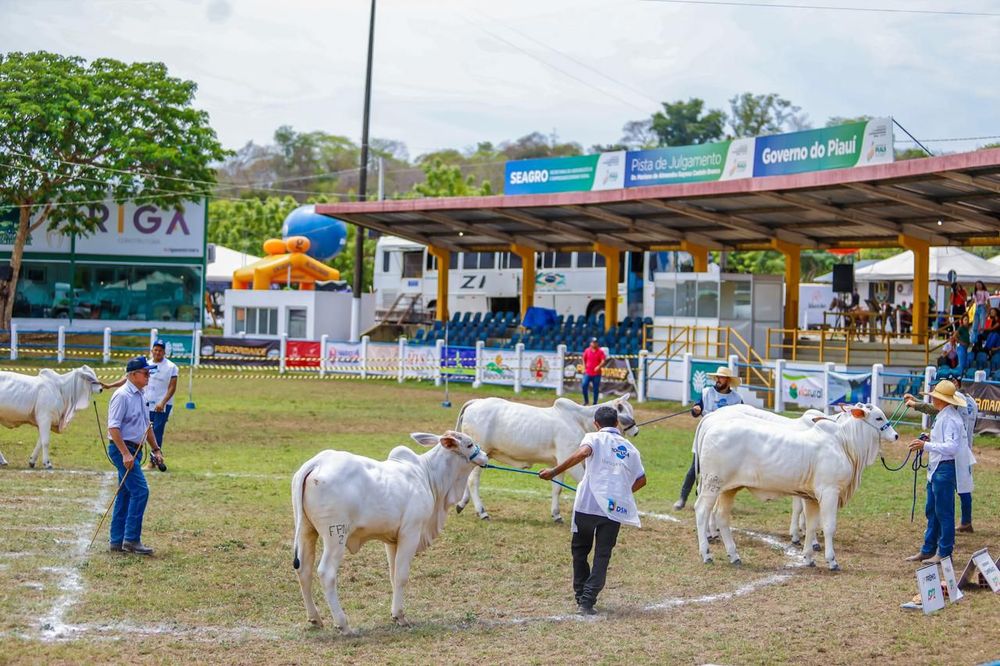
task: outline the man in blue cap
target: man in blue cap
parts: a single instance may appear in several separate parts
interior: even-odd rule
[[[149,416],[157,443],[162,449],[164,442],[165,428],[173,407],[173,398],[178,382],[179,370],[176,364],[166,358],[165,344],[163,340],[156,340],[151,349],[151,356],[150,365],[153,366],[148,385],[144,391],[149,412]],[[153,469],[153,462],[149,461],[148,469]]]
[[[120,488],[117,495],[110,525],[110,550],[114,552],[127,552],[143,555],[152,555],[154,550],[141,543],[142,522],[149,494],[147,482],[141,468],[143,439],[149,442],[152,450],[151,456],[162,464],[163,457],[150,425],[149,416],[143,391],[149,380],[151,366],[144,356],[138,356],[127,362],[125,383],[115,391],[109,403],[108,413],[109,457],[117,468]]]

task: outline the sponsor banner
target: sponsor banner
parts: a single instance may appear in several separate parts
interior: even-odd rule
[[[399,367],[399,345],[396,343],[369,343],[367,353],[367,371],[369,375],[386,376],[397,376]]]
[[[515,374],[517,370],[517,355],[514,350],[484,348],[483,353],[482,383],[505,385],[510,386],[514,384]],[[525,352],[524,357],[528,359],[529,353]]]
[[[974,427],[974,433],[1000,434],[1000,386],[988,383],[977,382],[967,384],[963,383],[962,392],[966,395],[974,399],[979,410],[979,414]]]
[[[237,337],[205,336],[201,339],[200,363],[210,365],[214,364],[233,365],[256,365],[277,366],[280,354],[280,342],[276,340],[267,340]]]
[[[506,162],[504,195],[512,195],[622,189],[624,180],[625,150],[607,153],[559,158],[546,158]]]
[[[625,187],[631,187],[750,178],[753,174],[754,138],[723,142],[635,151],[629,151],[626,158]]]
[[[407,345],[406,350],[406,354],[404,376],[408,378],[431,379],[435,378],[436,371],[438,367],[439,361],[437,349],[435,345]]]
[[[103,255],[153,257],[180,257],[201,258],[204,254],[205,232],[205,205],[203,201],[185,201],[181,211],[148,204],[127,203],[120,206],[111,202],[83,207],[84,214],[99,221],[94,234],[76,237],[75,250],[76,255]],[[30,233],[25,246],[25,253],[59,253],[69,255],[71,251],[71,237],[50,229],[44,224]],[[0,204],[0,251],[11,251],[18,224],[18,209],[6,209]],[[43,213],[40,207],[34,218]]]
[[[329,372],[349,374],[361,374],[361,353],[362,345],[359,343],[341,342],[328,342],[327,349],[327,369]]]
[[[447,377],[452,381],[474,381],[476,368],[476,349],[472,347],[463,347],[447,346],[442,348],[441,369],[442,376]]]
[[[889,163],[894,162],[892,122],[890,118],[879,118],[863,122],[851,123],[833,127],[776,135],[757,137],[755,143],[752,175],[756,177],[781,175],[823,170],[848,168],[873,164]]]
[[[321,351],[319,342],[304,340],[293,340],[289,339],[286,343],[286,366],[290,368],[307,368],[319,367],[320,355]]]
[[[178,365],[189,365],[192,358],[193,340],[191,335],[164,334],[157,338],[165,343],[165,356]]]
[[[635,381],[632,369],[626,359],[611,357],[607,365],[603,368],[600,389],[600,393],[604,395],[622,395],[630,392],[635,394]],[[584,369],[582,353],[566,353],[563,370],[564,390],[568,393],[581,393]]]
[[[548,388],[556,388],[559,383],[559,375],[562,370],[560,356],[555,352],[531,352],[525,351],[523,356],[525,365],[521,377],[522,385],[527,387]],[[604,388],[602,379],[602,389]]]
[[[800,406],[820,409],[824,407],[823,393],[824,383],[824,372],[799,369],[791,369],[782,373],[782,382],[783,400],[787,403],[794,403]]]
[[[829,372],[829,401],[830,405],[844,403],[850,404],[861,403],[871,403],[872,378],[871,373],[857,374],[852,374]]]
[[[708,377],[708,373],[714,373],[725,362],[715,361],[698,361],[692,360],[690,381],[691,385],[691,401],[696,402],[701,400],[702,391],[705,387],[714,385],[714,378]]]

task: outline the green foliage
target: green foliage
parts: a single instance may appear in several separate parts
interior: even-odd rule
[[[472,175],[464,176],[459,166],[451,164],[446,164],[440,157],[422,165],[426,180],[413,186],[413,191],[424,197],[448,197],[471,196],[483,196],[493,194],[489,181],[484,181],[478,186],[474,185],[476,178]]]
[[[804,129],[808,129],[808,123],[804,114],[799,113],[802,109],[775,93],[759,94],[746,92],[729,99],[731,113],[728,118],[732,134],[736,138],[750,137]]]
[[[925,158],[930,156],[921,148],[917,147],[913,147],[902,150],[895,150],[895,159],[899,161]]]
[[[681,100],[671,103],[664,102],[662,111],[654,113],[651,120],[651,128],[657,138],[660,146],[679,146],[705,143],[718,140],[722,137],[726,116],[725,112],[717,109],[704,110],[704,100],[692,98],[686,101]]]
[[[211,164],[226,157],[205,112],[192,107],[197,84],[169,76],[163,63],[125,63],[104,57],[87,64],[84,59],[44,52],[0,54],[0,148],[6,157],[0,165],[0,199],[20,207],[17,233],[10,260],[16,276],[8,291],[13,294],[25,244],[30,231],[43,225],[63,233],[90,234],[98,225],[82,204],[110,199],[120,203],[136,199],[163,207],[179,206],[183,200],[203,198],[216,180]],[[13,301],[8,300],[0,326],[8,327]]]
[[[841,125],[862,122],[866,122],[872,119],[872,116],[868,115],[861,115],[854,117],[848,117],[834,116],[829,118],[826,124],[826,127],[833,127]]]
[[[778,251],[737,251],[728,253],[726,272],[741,273],[766,274],[776,275],[784,273],[784,256]],[[837,262],[837,258],[824,250],[803,250],[800,255],[800,276],[801,282],[811,282],[818,276],[831,271],[833,265]]]

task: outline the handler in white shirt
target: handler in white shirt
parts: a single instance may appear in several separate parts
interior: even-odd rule
[[[165,357],[165,342],[158,339],[153,345],[151,351],[151,372],[145,392],[149,416],[158,445],[162,448],[166,425],[172,410],[174,393],[178,382],[179,370],[177,365]],[[152,460],[149,467],[152,468]]]
[[[929,451],[925,513],[928,521],[921,553],[907,557],[906,561],[921,561],[925,563],[936,563],[952,554],[955,536],[954,520],[956,483],[956,458],[968,443],[963,414],[958,411],[966,407],[966,400],[956,393],[956,386],[948,380],[942,380],[929,394],[933,404],[939,411],[934,423],[929,441],[914,438],[909,445],[911,451]]]
[[[605,584],[608,565],[622,523],[639,527],[640,522],[633,494],[647,484],[639,452],[619,431],[618,415],[614,407],[602,406],[595,411],[595,424],[600,431],[586,434],[578,450],[554,468],[540,470],[539,477],[548,481],[577,464],[586,461],[585,473],[577,489],[574,507],[571,548],[574,574],[573,582],[578,611],[581,615],[595,615],[594,605]],[[594,552],[592,568],[587,560],[592,548]]]

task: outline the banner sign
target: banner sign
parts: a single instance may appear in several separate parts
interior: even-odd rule
[[[858,374],[852,374],[829,372],[829,404],[847,403],[851,404],[860,403],[871,403],[872,373]]]
[[[559,381],[559,375],[562,369],[559,353],[553,352],[526,352],[524,354],[525,367],[521,379],[523,385],[527,387],[548,388],[557,388]],[[604,369],[604,377],[609,377],[607,368]],[[602,378],[602,390],[604,387],[604,378]]]
[[[559,158],[546,158],[506,162],[504,194],[509,195],[622,189],[624,180],[625,150],[607,153]]]
[[[200,258],[204,255],[206,210],[204,201],[185,201],[181,211],[148,204],[127,203],[120,206],[112,202],[95,204],[84,207],[85,214],[98,222],[95,232],[87,236],[76,236],[75,253],[79,255],[108,255],[146,257],[179,257]],[[70,255],[72,238],[57,231],[49,231],[44,224],[30,233],[25,246],[25,254],[44,252]],[[0,203],[0,252],[11,252],[18,225],[18,208],[7,209]],[[42,214],[43,208],[39,207],[31,222]]]
[[[630,187],[751,178],[753,173],[754,138],[688,146],[674,147],[628,152],[625,176],[625,187]]]
[[[974,433],[1000,434],[1000,386],[993,384],[979,382],[975,383],[963,384],[962,391],[965,395],[974,399],[979,410],[979,414],[974,427]]]
[[[191,335],[175,334],[165,334],[157,337],[165,343],[165,355],[176,364],[181,365],[188,365],[191,363],[193,347],[193,340]]]
[[[782,373],[782,386],[783,398],[786,403],[791,402],[803,407],[808,407],[820,409],[824,408],[824,372],[793,368]]]
[[[447,346],[442,348],[441,369],[442,377],[446,376],[452,381],[473,381],[476,373],[476,349],[472,347],[463,347]]]
[[[200,362],[204,364],[247,365],[270,365],[277,366],[280,354],[280,342],[276,340],[267,340],[236,337],[204,336],[201,341]]]
[[[883,118],[813,130],[759,137],[755,139],[753,177],[781,175],[823,170],[848,168],[873,164],[890,163],[894,161],[892,119]]]
[[[430,379],[435,378],[439,363],[437,348],[433,345],[407,345],[404,373],[405,378]]]
[[[506,164],[504,195],[512,195],[605,190],[646,186],[743,179],[888,163],[894,162],[892,118],[877,118],[871,120],[812,130],[694,145],[568,157],[513,161]]]
[[[635,393],[635,381],[632,369],[627,359],[611,358],[603,369],[600,389],[600,393],[606,395],[622,395],[626,393]],[[564,363],[563,374],[564,388],[567,393],[581,392],[584,373],[584,367],[582,353],[566,353]]]
[[[373,375],[384,376],[397,376],[399,365],[399,345],[396,343],[369,343],[367,350],[367,359],[366,364],[368,373]]]
[[[720,362],[716,361],[712,362],[696,361],[691,361],[691,374],[690,378],[691,388],[691,401],[696,402],[701,400],[702,391],[705,387],[714,385],[714,378],[708,377],[708,373],[714,373],[720,366]]]
[[[486,348],[483,352],[483,360],[482,379],[483,383],[513,386],[516,372],[517,372],[517,355],[514,350],[502,349],[492,349]],[[525,359],[530,355],[525,353]]]

